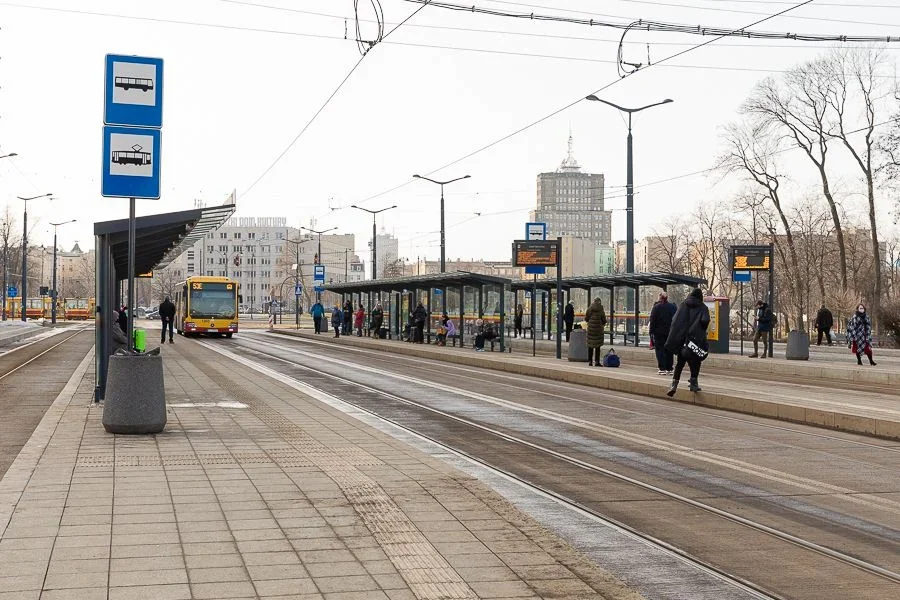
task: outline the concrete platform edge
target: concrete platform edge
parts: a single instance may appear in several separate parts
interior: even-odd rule
[[[454,364],[485,368],[515,374],[534,376],[551,380],[581,384],[608,390],[667,399],[665,395],[668,385],[631,381],[607,376],[602,373],[588,374],[550,368],[541,368],[492,357],[490,353],[473,353],[468,355],[457,352],[443,352],[438,356],[432,356],[429,350],[438,351],[432,347],[348,336],[339,338],[293,330],[274,330],[277,334],[332,343],[336,343],[389,352],[402,355],[429,358],[438,358]],[[845,412],[809,408],[788,403],[780,403],[718,392],[706,392],[692,393],[680,388],[673,401],[807,425],[893,440],[900,440],[900,422],[872,418]],[[546,357],[549,362],[557,359]]]
[[[17,505],[39,461],[64,413],[66,406],[72,399],[94,357],[93,345],[76,368],[61,391],[47,410],[33,433],[0,481],[0,538],[5,533]]]

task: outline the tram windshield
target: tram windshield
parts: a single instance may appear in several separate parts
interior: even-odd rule
[[[235,318],[235,285],[231,283],[203,283],[201,289],[190,289],[190,317],[195,318],[222,318],[231,319]]]

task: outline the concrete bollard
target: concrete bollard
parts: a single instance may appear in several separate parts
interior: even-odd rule
[[[786,360],[809,360],[809,335],[801,331],[794,330],[789,332],[787,341],[786,356]]]
[[[164,429],[167,419],[162,360],[161,355],[138,354],[134,355],[111,355],[109,361],[102,425],[107,432],[118,434],[146,434],[159,433]]]
[[[573,329],[571,333],[568,348],[568,361],[575,362],[588,362],[588,351],[586,342],[587,338],[587,331],[584,329]]]

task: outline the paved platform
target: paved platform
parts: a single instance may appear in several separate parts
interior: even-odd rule
[[[673,400],[806,424],[892,439],[900,439],[900,400],[894,388],[875,379],[881,372],[873,368],[852,366],[853,375],[837,380],[824,381],[820,384],[794,383],[746,377],[737,372],[733,375],[701,373],[700,381],[703,391],[699,393],[688,392],[685,383]],[[589,367],[584,363],[570,362],[545,356],[532,357],[521,353],[475,352],[470,348],[439,347],[348,336],[336,339],[329,334],[316,335],[310,332],[280,330],[276,335],[293,335],[325,342],[354,345],[532,376],[599,387],[616,391],[663,397],[671,382],[670,378],[656,375],[656,369],[634,364],[623,358],[624,367],[616,369]],[[787,361],[731,358],[726,360],[743,361],[761,369],[778,367]],[[867,378],[879,391],[865,391],[854,387],[857,378]],[[644,365],[655,364],[650,350],[641,348],[631,350],[652,356]],[[797,368],[791,362],[786,368]],[[819,366],[815,369],[837,368]]]
[[[475,479],[278,380],[270,378],[197,344],[179,340],[163,347],[169,420],[164,433],[153,436],[114,436],[102,430],[100,405],[93,405],[92,354],[86,355],[0,483],[0,600],[288,598],[342,600],[408,600],[497,598],[637,599],[637,595]]]

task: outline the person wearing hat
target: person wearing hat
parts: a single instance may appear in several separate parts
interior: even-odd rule
[[[659,294],[659,298],[652,308],[649,319],[649,331],[656,355],[659,375],[673,375],[674,355],[666,349],[666,343],[677,308],[673,303],[668,302],[667,292],[663,291]]]
[[[709,310],[703,300],[703,293],[699,288],[695,288],[677,310],[673,319],[669,334],[665,343],[665,349],[678,357],[674,370],[672,384],[666,395],[670,397],[675,395],[684,366],[688,365],[690,370],[689,389],[693,392],[701,391],[698,381],[701,363],[701,359],[687,347],[689,342],[697,346],[703,351],[708,351],[706,333],[710,320]]]

